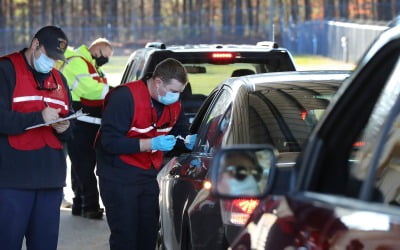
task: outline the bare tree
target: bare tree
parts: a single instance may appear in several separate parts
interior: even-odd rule
[[[244,27],[242,15],[243,11],[242,8],[242,0],[236,0],[235,9],[235,35],[239,37],[242,37],[243,35],[243,25]]]
[[[328,20],[330,20],[334,18],[335,2],[335,0],[326,0],[322,3],[324,3],[324,18]]]
[[[47,19],[48,16],[46,15],[47,11],[47,6],[48,8],[49,4],[48,0],[42,0],[41,3],[41,14],[42,12],[41,19],[41,24],[39,25],[43,26],[46,25],[48,20]]]
[[[378,12],[378,20],[388,21],[392,19],[391,10],[391,4],[390,0],[377,0],[377,4],[378,4],[377,8]]]
[[[159,0],[154,0],[153,3],[153,20],[154,34],[158,34],[160,30],[160,25],[162,22],[162,18],[160,10],[161,10],[161,1]]]
[[[348,19],[349,15],[349,0],[339,0],[339,17],[344,19]]]
[[[260,18],[260,0],[258,0],[256,1],[255,14],[255,25],[254,29],[257,33],[259,29],[260,20],[259,22]]]
[[[14,25],[15,25],[15,11],[14,0],[9,0],[8,10],[9,16],[9,24]],[[9,37],[8,35],[7,43],[11,43],[9,44],[15,43],[15,40],[14,33],[10,33],[12,34]]]
[[[6,27],[6,9],[5,11],[6,5],[5,0],[0,0],[0,27]]]
[[[311,0],[304,0],[305,8],[305,20],[310,20],[311,18]]]
[[[118,28],[117,30],[118,24],[118,16],[119,18],[118,11],[118,5],[119,1],[110,1],[110,5],[111,19],[110,17],[111,23],[111,29],[109,32],[110,36],[109,38],[110,40],[114,40],[118,39]]]
[[[254,23],[253,18],[254,18],[253,14],[252,1],[250,0],[246,0],[246,9],[249,29],[252,30],[254,25]]]
[[[222,0],[222,6],[221,10],[222,14],[222,30],[223,34],[229,34],[231,30],[231,25],[230,8],[230,1],[228,0]]]
[[[59,5],[58,12],[59,18],[58,23],[59,21],[60,26],[62,26],[66,25],[66,18],[65,14],[66,2],[65,0],[59,0]],[[31,2],[30,0],[29,2]]]
[[[290,11],[292,19],[294,23],[298,23],[299,21],[299,5],[298,0],[290,0],[290,7],[291,5]]]

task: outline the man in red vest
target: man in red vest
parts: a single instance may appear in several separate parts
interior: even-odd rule
[[[70,138],[72,128],[69,120],[31,129],[26,128],[36,125],[49,122],[68,115],[72,113],[71,99],[66,80],[59,71],[54,69],[55,60],[65,60],[63,54],[68,44],[68,40],[64,32],[56,26],[46,26],[39,30],[33,38],[29,47],[17,52],[4,56],[0,58],[0,223],[0,249],[21,249],[24,236],[26,240],[27,249],[53,250],[57,248],[60,214],[60,207],[66,175],[66,162],[63,147],[64,142]]]
[[[169,58],[159,63],[156,67],[150,79],[136,81],[122,85],[112,90],[106,98],[101,127],[96,145],[100,194],[106,209],[107,219],[111,234],[109,241],[111,249],[155,249],[158,221],[158,199],[159,189],[156,176],[161,166],[164,152],[170,151],[175,147],[192,149],[196,138],[196,135],[188,135],[188,124],[184,115],[181,111],[181,105],[179,98],[188,81],[186,70],[181,63],[174,59]],[[176,141],[177,134],[186,137],[185,144],[180,140]]]

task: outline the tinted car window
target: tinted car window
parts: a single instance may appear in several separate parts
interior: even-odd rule
[[[379,189],[383,196],[382,202],[400,206],[400,140],[400,115],[398,115],[396,120],[393,125],[387,137],[387,142],[385,145],[383,153],[379,157],[379,163],[376,174],[376,179],[375,186]]]
[[[398,142],[399,125],[399,121],[395,122],[391,132],[392,136],[388,137],[387,144],[383,154],[380,156],[380,160],[377,169],[371,169],[371,160],[378,145],[376,140],[381,135],[382,129],[389,114],[400,94],[400,85],[398,76],[400,73],[400,64],[398,64],[391,74],[384,89],[375,106],[366,125],[358,139],[353,145],[353,149],[348,161],[351,175],[350,181],[363,182],[367,179],[370,172],[375,170],[374,180],[375,196],[371,198],[377,201],[388,202],[395,202],[398,193],[400,185],[394,185],[392,178],[395,178],[397,171],[399,171],[400,162],[396,160],[399,152],[394,151]],[[359,194],[361,185],[351,185],[357,188]]]
[[[229,91],[223,88],[217,96],[216,102],[212,104],[212,108],[210,112],[204,117],[201,127],[203,132],[199,141],[203,148],[201,149],[205,152],[214,152],[217,147],[218,149],[226,129],[224,123],[229,121],[229,116],[227,111],[230,110],[230,105],[232,101],[232,97]]]
[[[326,84],[324,85],[311,83],[299,85],[294,84],[278,86],[271,88],[265,85],[253,93],[249,94],[249,116],[248,120],[249,126],[249,142],[254,144],[265,143],[271,144],[281,152],[299,152],[303,146],[309,135],[329,103],[329,101],[333,96],[336,91],[337,87],[332,85]]]

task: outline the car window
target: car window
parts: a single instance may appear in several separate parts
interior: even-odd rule
[[[379,164],[377,168],[375,186],[379,189],[383,196],[382,202],[400,206],[400,140],[400,115],[398,115],[396,120],[393,125],[387,137],[387,141],[385,144],[383,152],[379,157]]]
[[[259,73],[259,69],[263,66],[262,65],[250,63],[234,63],[223,65],[204,63],[205,64],[197,63],[196,64],[190,63],[183,64],[188,72],[188,78],[191,85],[193,94],[201,94],[208,95],[219,83],[237,73],[238,72],[245,72],[240,75],[246,75],[250,74]]]
[[[386,120],[400,95],[400,80],[398,77],[400,73],[400,63],[396,63],[398,64],[392,72],[382,93],[375,106],[365,127],[359,136],[357,141],[353,144],[353,148],[349,158],[349,164],[351,177],[349,181],[360,182],[365,182],[370,174],[373,174],[373,195],[371,195],[371,199],[382,202],[389,203],[400,201],[400,152],[398,147],[400,142],[400,117],[396,119],[392,126],[390,133],[385,142],[385,149],[379,157],[377,166],[372,163],[373,157],[379,145],[376,140],[380,137]],[[361,185],[349,184],[354,188],[354,186],[359,194],[361,191]]]
[[[266,85],[255,92],[249,95],[249,105],[248,109],[249,119],[249,143],[255,144],[266,143],[273,145],[279,152],[299,152],[305,143],[309,135],[324,112],[330,101],[336,92],[338,85],[328,84],[319,84],[310,82],[299,84],[293,83],[281,86],[269,87]]]
[[[137,61],[134,59],[128,63],[126,67],[121,80],[121,84],[123,84],[132,81],[132,75],[134,71],[135,65]]]
[[[203,119],[202,123],[200,126],[200,138],[198,141],[201,151],[206,152],[214,152],[220,145],[228,123],[230,116],[230,112],[232,99],[230,91],[223,89],[216,97],[215,101],[211,105],[208,112]]]
[[[376,129],[380,130],[383,120],[379,117],[385,117],[389,111],[384,105],[389,105],[382,93],[390,91],[388,83],[399,74],[397,67],[400,52],[397,40],[394,41],[374,52],[374,56],[367,60],[363,60],[350,78],[343,83],[337,94],[334,104],[329,107],[329,112],[322,122],[318,124],[318,128],[299,160],[300,167],[298,189],[350,197],[360,197],[361,187],[366,179],[357,177],[353,171],[357,151],[363,149],[367,137],[374,141]]]
[[[134,57],[128,64],[122,78],[122,84],[141,79],[143,77],[144,73],[145,60],[143,51],[139,50],[135,52],[135,56]]]

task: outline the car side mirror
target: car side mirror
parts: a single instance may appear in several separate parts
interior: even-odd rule
[[[228,147],[221,149],[217,152],[213,160],[212,165],[211,179],[212,185],[211,192],[218,197],[225,198],[254,197],[263,197],[271,188],[274,171],[276,160],[276,151],[271,145],[237,145],[236,146]]]

